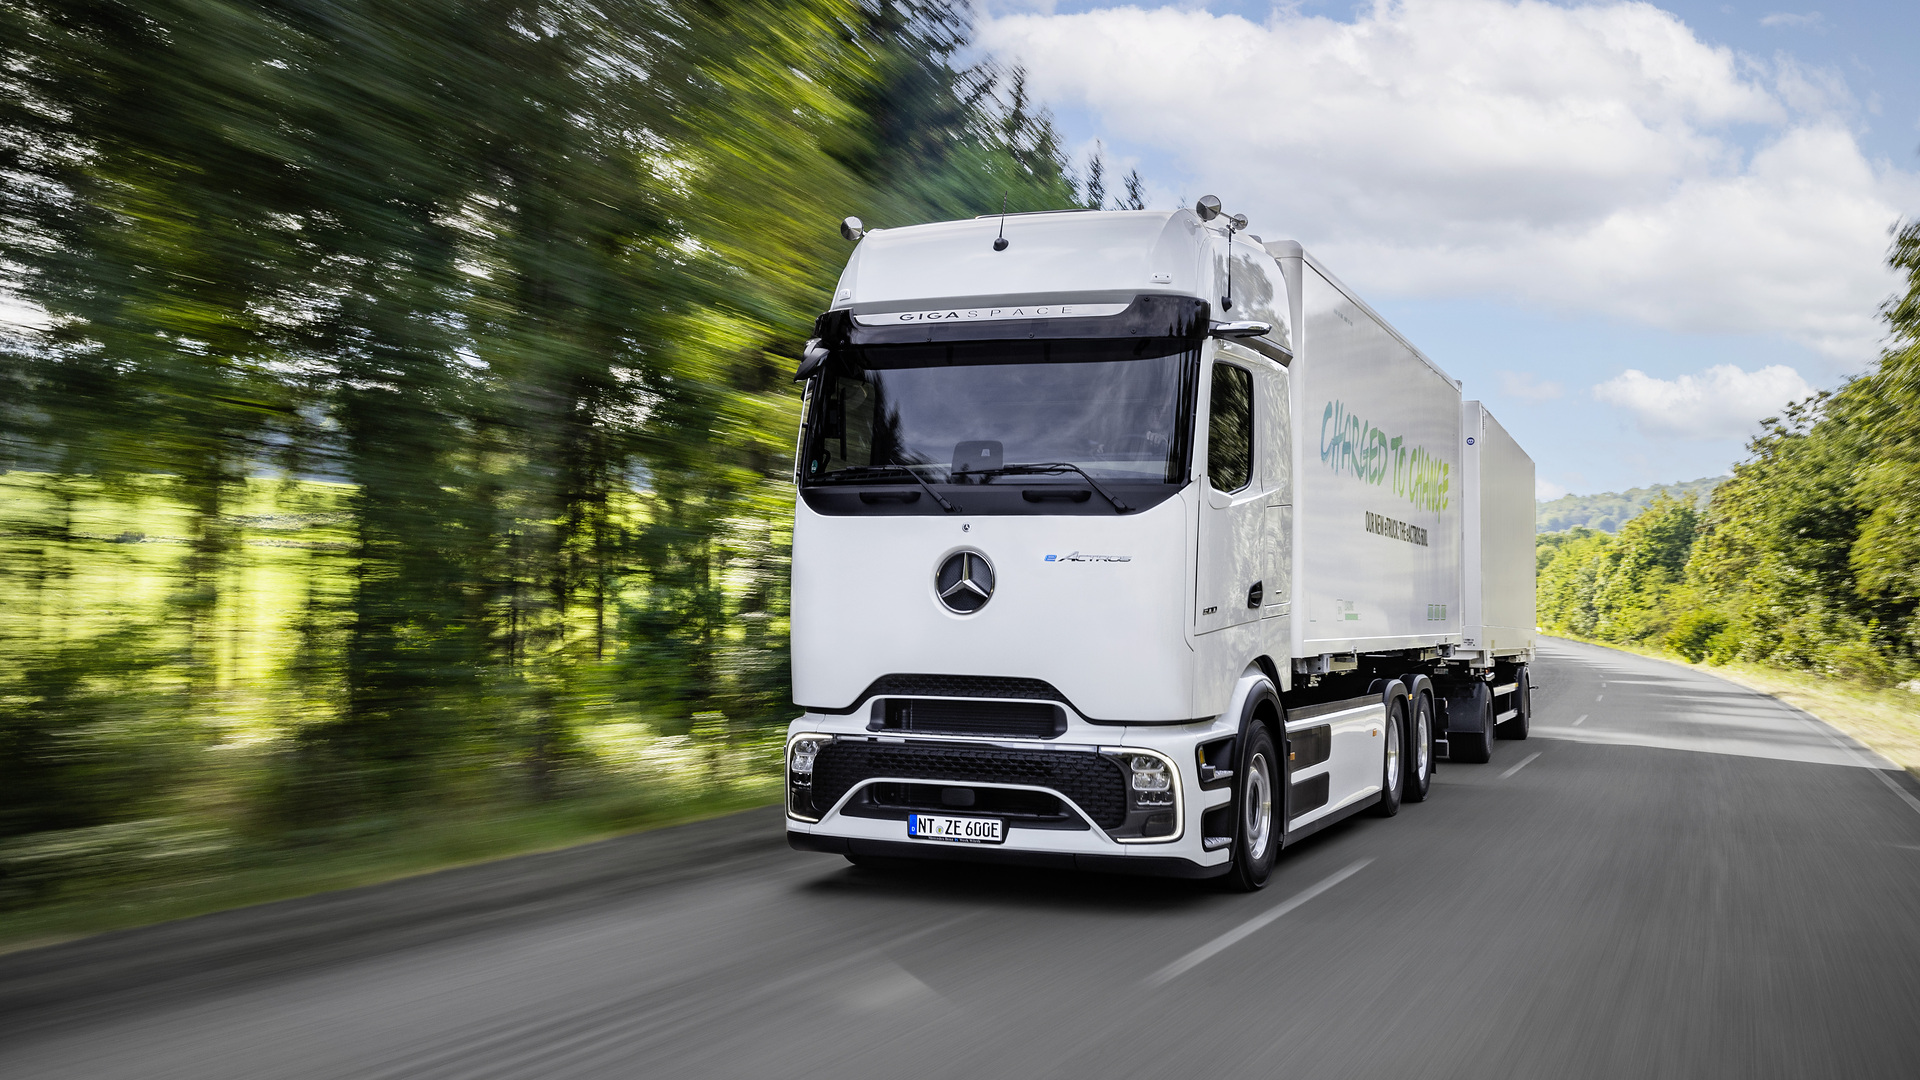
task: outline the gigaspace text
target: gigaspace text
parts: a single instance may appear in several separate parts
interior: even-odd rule
[[[1103,317],[1121,314],[1129,305],[1109,303],[1102,304],[1071,303],[1061,304],[973,307],[858,314],[852,316],[858,325],[871,326],[940,321],[989,321],[1018,319]]]

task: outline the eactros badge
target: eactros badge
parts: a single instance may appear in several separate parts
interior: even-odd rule
[[[994,570],[986,557],[977,551],[963,550],[950,555],[940,566],[935,577],[935,590],[942,604],[951,611],[962,615],[976,612],[990,600],[995,586]]]

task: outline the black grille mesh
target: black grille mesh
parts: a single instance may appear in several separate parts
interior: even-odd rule
[[[1066,702],[1064,695],[1045,680],[1013,677],[897,673],[882,676],[871,684],[862,700],[876,696],[910,696],[1027,699]]]
[[[1059,706],[1040,702],[975,701],[943,699],[891,698],[886,701],[881,723],[868,725],[872,729],[1009,737],[1048,738],[1058,736],[1066,730],[1065,717]]]
[[[1122,825],[1127,814],[1125,776],[1117,763],[1096,753],[1072,751],[1033,751],[970,746],[939,746],[837,741],[821,750],[816,760],[813,776],[813,799],[816,810],[823,812],[861,781],[880,776],[917,780],[1023,784],[1054,789],[1075,802],[1103,829]]]

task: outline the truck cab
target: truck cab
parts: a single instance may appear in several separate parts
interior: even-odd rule
[[[1195,210],[1014,215],[863,232],[808,351],[804,418],[797,448],[791,627],[795,703],[805,712],[789,727],[787,824],[793,846],[861,858],[949,858],[1200,877],[1231,873],[1257,888],[1281,843],[1347,813],[1399,799],[1408,734],[1409,678],[1340,681],[1327,652],[1305,665],[1293,588],[1301,568],[1294,473],[1301,456],[1295,332],[1308,299],[1273,252],[1204,202]],[[1451,623],[1422,625],[1392,656],[1459,641],[1458,606]],[[1457,436],[1459,391],[1448,379],[1444,405]]]

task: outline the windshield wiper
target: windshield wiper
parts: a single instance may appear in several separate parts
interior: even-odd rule
[[[1032,474],[1053,474],[1070,471],[1078,474],[1119,512],[1130,512],[1132,508],[1107,490],[1080,466],[1068,462],[1013,463],[997,469],[982,471],[987,475]]]
[[[958,512],[960,508],[943,497],[931,487],[913,467],[904,465],[889,465],[885,466],[850,466],[835,470],[830,475],[845,475],[850,473],[859,476],[895,475],[903,472],[914,479],[944,511],[949,513]]]

